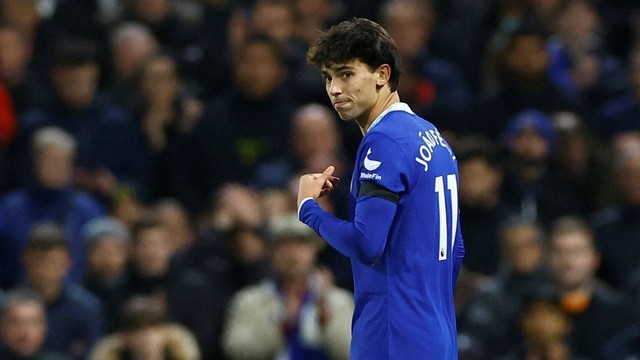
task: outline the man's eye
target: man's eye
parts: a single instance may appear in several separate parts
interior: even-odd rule
[[[332,79],[330,78],[332,77],[324,77],[324,79],[326,83],[330,83]]]
[[[353,75],[352,74],[351,72],[346,72],[342,74],[342,77],[345,78],[349,78]]]

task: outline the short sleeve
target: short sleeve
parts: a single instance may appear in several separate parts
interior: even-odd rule
[[[406,191],[409,167],[404,153],[403,153],[399,144],[391,138],[380,133],[369,133],[363,141],[361,154],[358,163],[359,183],[371,182],[381,186],[396,194],[400,194]]]

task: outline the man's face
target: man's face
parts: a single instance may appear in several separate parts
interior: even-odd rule
[[[543,136],[534,129],[530,128],[526,128],[511,141],[511,152],[520,158],[520,159],[532,162],[540,162],[545,161],[549,153],[549,148]]]
[[[1,79],[12,84],[21,80],[25,73],[31,57],[31,51],[30,47],[22,37],[16,30],[6,28],[0,31],[0,79]]]
[[[400,2],[395,3],[391,3],[386,17],[384,26],[394,40],[398,49],[404,58],[413,58],[417,56],[420,50],[422,50],[429,41],[431,36],[431,32],[433,17],[431,13],[424,13],[422,7],[408,3]]]
[[[235,72],[235,76],[236,82],[241,91],[253,99],[263,99],[269,96],[281,83],[286,75],[285,70],[271,47],[265,43],[251,43],[245,48],[236,65]]]
[[[577,231],[560,235],[551,240],[551,244],[549,258],[549,264],[553,276],[560,286],[570,290],[578,287],[593,278],[594,274],[597,269],[599,262],[599,257],[589,239],[587,234]]]
[[[117,239],[109,235],[103,235],[98,241],[96,245],[89,251],[87,258],[89,270],[95,273],[108,278],[117,276],[125,269],[128,258],[128,252],[126,246]]]
[[[281,279],[304,279],[313,271],[316,259],[316,249],[313,244],[302,242],[284,240],[282,243],[275,245],[272,255],[272,265],[276,275]]]
[[[533,226],[523,225],[507,229],[504,234],[503,253],[505,260],[517,273],[526,274],[532,273],[539,267],[542,262],[543,256],[543,249],[539,239],[539,235]]]
[[[257,32],[264,33],[276,41],[283,44],[293,36],[296,31],[294,9],[288,5],[284,4],[274,4],[266,2],[258,2],[254,11],[253,20],[256,33]]]
[[[333,64],[330,66],[322,68],[322,72],[325,79],[326,90],[333,106],[342,120],[360,119],[368,117],[379,96],[377,80],[379,79],[377,69],[373,70],[366,64],[357,59],[343,64]]]
[[[86,109],[92,102],[96,94],[99,82],[99,69],[97,63],[89,62],[85,64],[70,66],[61,66],[57,65],[52,68],[52,78],[55,89],[61,100],[70,107],[74,109]]]
[[[535,80],[544,75],[548,67],[550,60],[545,45],[544,40],[534,35],[523,36],[516,40],[506,55],[506,65],[513,74],[525,79],[531,79]]]
[[[59,190],[64,188],[72,183],[73,177],[74,155],[73,151],[53,145],[50,145],[43,148],[38,155],[35,166],[35,173],[40,184],[47,188],[52,189]]]
[[[10,305],[0,320],[0,336],[3,342],[7,347],[20,356],[27,358],[36,354],[42,345],[46,331],[46,320],[44,310],[41,305],[33,301],[21,302]]]
[[[502,180],[501,172],[486,160],[480,157],[474,157],[460,163],[459,169],[460,181],[460,200],[465,206],[474,207],[481,207],[484,205],[490,205],[487,201],[497,196]]]
[[[54,248],[49,250],[31,249],[27,250],[24,258],[26,270],[28,274],[29,281],[37,288],[54,284],[62,284],[67,273],[71,265],[71,259],[67,249],[61,248]]]
[[[168,231],[163,226],[149,228],[144,230],[139,233],[132,250],[132,257],[139,272],[145,276],[160,276],[165,274],[168,269],[173,249]]]

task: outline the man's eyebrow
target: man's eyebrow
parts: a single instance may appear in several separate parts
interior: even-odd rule
[[[339,72],[352,69],[352,67],[348,65],[341,65],[334,68],[326,68],[326,67],[320,72],[324,75],[328,75],[329,70],[333,71],[334,72]]]

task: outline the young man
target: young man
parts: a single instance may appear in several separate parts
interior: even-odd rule
[[[44,348],[44,344],[47,331],[47,317],[44,300],[32,291],[21,289],[15,289],[6,293],[0,302],[0,358],[4,360],[70,360],[66,356],[51,352]]]
[[[334,247],[352,259],[355,288],[355,312],[353,317],[351,359],[457,359],[456,327],[453,293],[464,252],[464,247],[458,219],[458,173],[456,159],[450,147],[433,125],[414,114],[405,103],[401,103],[397,91],[400,61],[395,43],[381,26],[367,19],[353,19],[334,26],[313,45],[308,54],[309,62],[321,70],[326,81],[326,90],[335,109],[343,120],[355,120],[364,135],[357,154],[351,187],[352,203],[350,221],[343,221],[321,209],[316,200],[333,189],[338,179],[332,176],[335,167],[330,166],[321,174],[308,174],[301,177],[298,196],[299,219],[315,230]]]
[[[72,256],[68,239],[62,229],[54,223],[43,222],[34,225],[30,231],[22,257],[25,267],[27,276],[23,288],[33,291],[43,299],[46,307],[47,333],[44,344],[47,349],[59,352],[75,360],[86,360],[89,351],[100,337],[104,335],[104,325],[105,321],[103,307],[99,300],[75,281],[65,280],[72,265]]]

